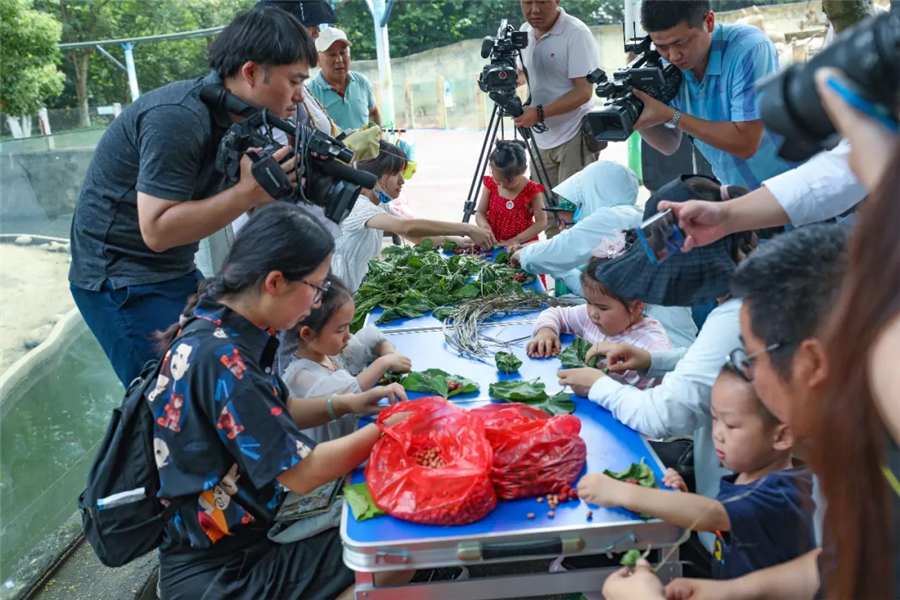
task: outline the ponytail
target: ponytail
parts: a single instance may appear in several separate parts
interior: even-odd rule
[[[257,290],[270,272],[279,271],[288,282],[299,281],[314,271],[327,259],[334,249],[334,238],[320,224],[294,205],[278,202],[258,209],[239,232],[230,249],[219,274],[200,283],[197,293],[190,297],[177,323],[155,335],[159,351],[163,353],[177,336],[184,323],[192,317],[201,296],[213,300],[237,296],[251,290]]]
[[[490,156],[490,160],[494,167],[507,179],[511,179],[525,173],[527,167],[526,146],[524,142],[520,140],[498,140],[493,151]]]

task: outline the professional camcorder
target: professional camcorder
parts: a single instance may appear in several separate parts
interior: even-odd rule
[[[485,37],[482,44],[481,55],[485,59],[490,58],[491,62],[483,68],[479,84],[482,91],[486,93],[497,92],[510,94],[514,93],[517,86],[518,68],[516,60],[521,50],[527,47],[528,41],[528,32],[515,31],[504,18],[501,22],[496,37]]]
[[[891,12],[868,18],[842,33],[831,46],[827,47],[807,63],[794,65],[760,84],[763,94],[761,105],[762,120],[768,129],[785,137],[778,154],[786,160],[803,161],[829,146],[828,140],[837,133],[820,101],[813,75],[818,68],[829,66],[841,69],[851,81],[855,90],[848,92],[859,97],[861,101],[883,110],[884,118],[895,121],[900,89],[900,10],[895,2]]]
[[[373,189],[378,179],[370,173],[357,170],[345,164],[353,160],[354,152],[341,142],[317,130],[295,123],[291,123],[241,100],[232,94],[223,85],[211,84],[201,88],[200,97],[210,107],[243,116],[244,120],[231,126],[220,142],[216,158],[216,169],[224,173],[232,185],[240,179],[240,160],[246,154],[252,161],[251,173],[258,183],[273,199],[294,203],[303,203],[322,207],[327,218],[339,224],[351,211],[362,189]],[[282,147],[272,136],[273,126],[294,138],[293,152],[281,161],[297,156],[297,181],[306,180],[302,185],[293,185],[273,155]],[[249,148],[263,148],[258,153]]]
[[[597,141],[624,141],[632,134],[634,124],[638,119],[644,107],[644,103],[633,94],[633,89],[637,88],[655,99],[667,104],[676,96],[682,81],[681,71],[672,64],[663,64],[660,56],[651,46],[651,39],[647,35],[638,46],[641,55],[623,69],[615,72],[611,82],[603,70],[598,68],[588,74],[587,78],[590,83],[596,85],[595,92],[598,97],[609,99],[603,108],[590,112],[585,118],[590,132]]]

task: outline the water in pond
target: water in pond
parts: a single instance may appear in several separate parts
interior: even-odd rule
[[[56,362],[36,372],[37,382],[19,398],[7,398],[4,402],[0,431],[0,580],[5,581],[10,575],[17,560],[75,513],[77,496],[84,488],[87,472],[107,425],[111,410],[122,401],[123,390],[100,346],[89,332],[83,329]]]

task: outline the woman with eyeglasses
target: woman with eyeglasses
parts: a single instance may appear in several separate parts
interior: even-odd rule
[[[381,433],[370,424],[340,439],[315,445],[301,430],[322,425],[348,414],[369,415],[380,411],[378,403],[386,396],[391,403],[407,399],[397,384],[361,393],[292,399],[273,366],[278,347],[275,331],[290,329],[316,306],[325,291],[334,241],[320,225],[291,204],[277,203],[262,208],[238,234],[219,275],[205,281],[198,296],[186,308],[180,324],[159,335],[164,354],[155,386],[147,396],[154,418],[154,446],[161,485],[159,498],[180,504],[167,526],[160,552],[160,583],[165,600],[236,597],[261,598],[320,598],[350,597],[355,576],[343,563],[339,532],[333,528],[301,541],[284,544],[273,543],[266,537],[287,490],[303,495],[353,470],[366,459]]]

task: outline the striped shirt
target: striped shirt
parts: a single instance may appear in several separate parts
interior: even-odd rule
[[[615,344],[624,342],[649,351],[672,350],[672,345],[664,328],[658,321],[645,317],[616,336],[605,336],[589,317],[587,304],[570,307],[557,307],[546,310],[541,313],[533,328],[535,334],[541,329],[548,328],[559,334],[573,334],[593,344],[603,341]],[[610,374],[609,377],[620,383],[634,386],[642,390],[657,385],[662,379],[642,377],[635,371],[627,371],[622,374]],[[605,367],[605,361],[598,362],[598,368]]]
[[[695,117],[714,122],[747,122],[761,119],[760,96],[755,87],[756,81],[778,71],[779,65],[776,49],[765,33],[753,26],[738,24],[716,24],[714,31],[708,64],[702,81],[698,81],[692,71],[682,71],[684,78],[678,94],[670,104],[675,108]],[[793,168],[797,165],[777,157],[777,150],[783,138],[765,129],[758,150],[748,161],[695,139],[695,145],[710,163],[717,178],[724,184],[744,186],[752,190],[760,187],[763,181]]]

